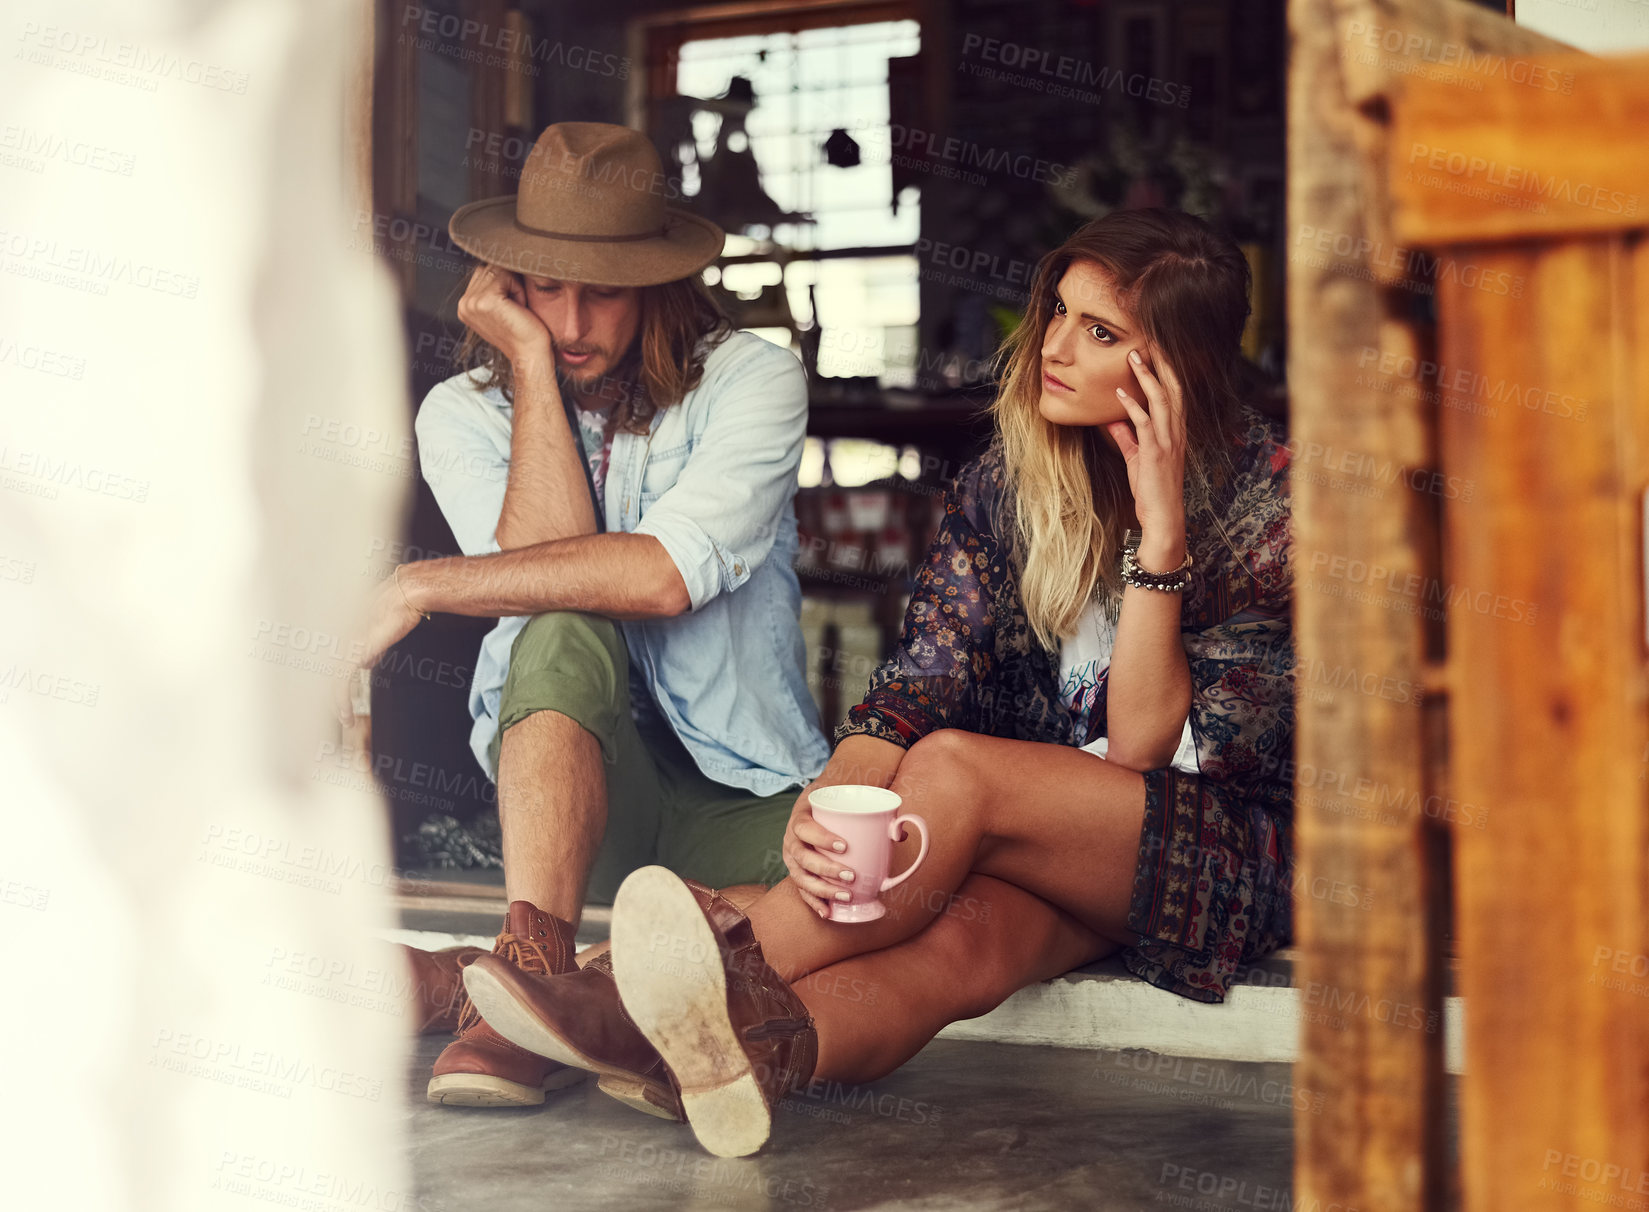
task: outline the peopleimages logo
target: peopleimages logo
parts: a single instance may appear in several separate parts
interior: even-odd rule
[[[58,488],[76,488],[95,494],[144,504],[151,486],[148,480],[141,480],[78,460],[38,451],[18,450],[0,444],[0,473],[13,473],[28,480],[0,474],[0,485],[47,497],[56,497]]]
[[[891,123],[889,128],[893,147],[915,156],[939,160],[965,168],[982,170],[1071,188],[1076,182],[1076,168],[1021,153],[1014,153],[998,148],[986,147],[969,140]]]
[[[1456,68],[1463,72],[1568,95],[1573,92],[1574,74],[1534,60],[1514,58],[1452,40],[1440,40],[1426,33],[1352,20],[1347,23],[1344,36],[1347,42],[1356,44],[1365,56],[1361,61],[1370,64],[1380,62],[1376,51],[1397,56],[1404,69],[1411,72],[1422,66]],[[1477,91],[1481,91],[1481,82],[1471,81]]]
[[[30,171],[41,171],[46,162],[55,160],[68,164],[130,177],[135,169],[135,156],[81,140],[70,140],[60,134],[12,124],[0,127],[0,153],[14,153],[20,167],[26,167]],[[0,154],[0,162],[10,163],[11,159]]]
[[[250,75],[217,65],[124,41],[113,41],[101,34],[89,34],[59,26],[26,21],[19,39],[24,44],[15,57],[49,66],[66,68],[76,73],[135,85],[153,93],[159,80],[166,79],[235,94],[245,94]]]
[[[94,293],[107,294],[109,284],[123,284],[189,299],[196,298],[200,284],[198,275],[184,274],[125,256],[85,246],[62,244],[56,240],[16,231],[0,230],[0,254],[5,272],[66,285],[82,285],[96,288]]]
[[[1410,177],[1424,184],[1444,183],[1437,187],[1476,197],[1486,196],[1541,213],[1549,212],[1544,199],[1618,215],[1635,216],[1639,208],[1639,196],[1557,176],[1543,176],[1538,171],[1455,150],[1413,142],[1409,153]],[[1417,166],[1434,173],[1432,180],[1413,176]],[[1496,188],[1503,192],[1489,193]]]
[[[0,365],[9,365],[51,376],[80,380],[84,375],[86,358],[48,349],[36,345],[19,343],[0,336]]]
[[[1352,233],[1302,224],[1296,226],[1290,258],[1320,268],[1329,264],[1329,258],[1356,263],[1357,268],[1402,276],[1405,288],[1430,295],[1438,284],[1449,283],[1512,298],[1522,298],[1526,278],[1501,270],[1488,269],[1449,255],[1398,245],[1389,245],[1360,233]]]
[[[1077,173],[1074,167],[1022,153],[987,146],[951,135],[896,123],[886,124],[862,122],[853,127],[867,147],[882,144],[890,149],[888,160],[898,166],[981,185],[987,182],[986,172],[1069,188],[1075,185]]]
[[[976,55],[981,60],[1010,70],[986,73],[1011,83],[1061,96],[1097,99],[1093,93],[1080,93],[1083,88],[1114,92],[1181,108],[1188,108],[1191,92],[1189,86],[1090,62],[1030,46],[969,33],[963,39],[963,58]]]
[[[402,27],[413,27],[423,38],[401,33],[400,40],[409,40],[421,50],[437,51],[467,62],[512,68],[532,77],[538,75],[538,63],[624,80],[630,77],[631,60],[627,57],[545,37],[535,38],[527,28],[493,24],[410,3],[403,8]],[[459,48],[441,46],[437,40],[459,43]]]

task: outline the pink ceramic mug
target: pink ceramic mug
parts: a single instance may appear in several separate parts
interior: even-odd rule
[[[831,902],[830,920],[840,922],[870,922],[883,916],[886,911],[878,896],[909,878],[925,858],[930,843],[926,823],[919,815],[897,813],[902,801],[900,795],[880,787],[844,784],[821,788],[809,794],[809,805],[814,821],[846,842],[846,852],[826,852],[856,874],[849,887],[851,900]],[[921,834],[920,851],[910,867],[896,877],[888,877],[893,842],[902,838],[906,822],[915,825]]]

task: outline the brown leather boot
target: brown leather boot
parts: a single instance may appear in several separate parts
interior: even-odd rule
[[[561,975],[539,976],[493,956],[479,958],[463,977],[468,994],[489,1026],[510,1042],[533,1053],[598,1075],[598,1088],[614,1098],[648,1114],[680,1122],[686,1120],[675,1087],[661,1056],[624,1011],[612,975],[610,950],[590,958],[577,972]]]
[[[612,934],[613,973],[625,1012],[662,1057],[679,1090],[683,1110],[702,1146],[722,1157],[746,1156],[758,1150],[769,1138],[773,1103],[811,1079],[817,1059],[817,1036],[810,1013],[788,984],[767,964],[744,913],[700,885],[695,888],[661,866],[642,868],[625,879],[615,899]]]
[[[456,1038],[436,1060],[426,1094],[431,1102],[468,1106],[517,1106],[542,1104],[545,1094],[583,1080],[585,1073],[520,1049],[501,1037],[485,1023],[467,996],[463,1001]],[[569,972],[574,968],[574,927],[524,901],[511,902],[502,931],[496,941],[492,955],[528,971],[544,974]]]
[[[464,998],[462,968],[487,953],[483,948],[471,946],[452,947],[432,952],[402,944],[411,973],[410,1007],[414,1033],[419,1034],[448,1033],[456,1030]]]
[[[484,956],[462,980],[486,1023],[510,1042],[539,1055],[598,1074],[598,1090],[644,1113],[678,1122],[686,1122],[676,1084],[661,1056],[624,1011],[613,979],[610,949],[589,958],[577,972],[542,977],[499,959]],[[684,881],[702,910],[733,926],[742,915],[715,890],[694,881]]]

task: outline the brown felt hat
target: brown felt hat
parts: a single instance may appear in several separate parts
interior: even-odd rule
[[[567,122],[550,125],[539,137],[523,166],[519,193],[469,203],[454,212],[448,227],[455,244],[483,261],[523,274],[599,285],[646,286],[686,278],[704,269],[721,253],[726,235],[716,224],[665,202],[680,195],[676,184],[665,176],[659,155],[648,138],[635,130],[605,123]]]

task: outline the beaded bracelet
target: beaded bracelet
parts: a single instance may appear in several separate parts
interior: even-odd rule
[[[1128,586],[1165,592],[1181,592],[1188,588],[1191,580],[1190,571],[1193,561],[1188,551],[1181,566],[1166,573],[1150,573],[1139,567],[1135,557],[1135,547],[1125,547],[1122,552],[1121,569],[1122,581]]]

